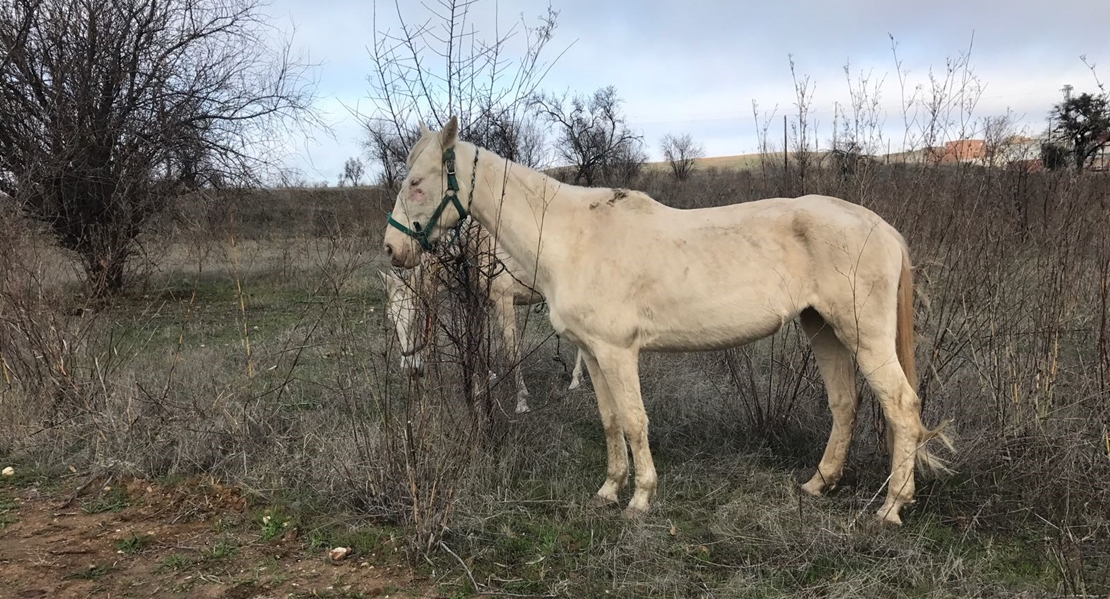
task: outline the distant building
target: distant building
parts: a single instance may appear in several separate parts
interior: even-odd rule
[[[1027,172],[1039,172],[1044,170],[1044,162],[1039,158],[1035,159],[1029,159],[1015,160],[1007,162],[1006,166],[1011,169]]]
[[[1032,161],[1041,162],[1041,145],[1044,141],[1040,138],[1015,135],[1004,140],[997,153],[996,163],[1001,166]]]
[[[927,159],[936,164],[977,163],[981,163],[986,156],[986,145],[985,140],[965,139],[947,142],[943,146],[931,147],[926,150]]]
[[[980,139],[964,139],[948,142],[943,146],[931,147],[926,150],[926,159],[935,164],[973,164],[982,166],[1015,167],[1028,171],[1041,170],[1041,150],[1042,138],[1017,135],[1006,138],[993,146]]]

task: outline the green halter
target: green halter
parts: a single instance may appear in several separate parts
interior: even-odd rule
[[[458,198],[459,187],[455,170],[455,160],[454,147],[444,150],[443,157],[443,163],[447,172],[447,190],[441,202],[431,216],[426,224],[422,227],[419,222],[413,221],[411,229],[392,218],[391,212],[387,214],[387,223],[418,242],[424,251],[432,251],[436,245],[429,239],[429,232],[433,230],[444,210],[450,202],[458,211],[460,217],[455,230],[457,237],[458,231],[457,227],[467,217],[467,213]],[[477,148],[475,148],[475,172],[477,163]],[[473,195],[473,186],[474,172],[472,178],[471,194]]]

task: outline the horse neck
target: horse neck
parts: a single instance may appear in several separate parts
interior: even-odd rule
[[[495,248],[499,243],[518,266],[539,284],[544,270],[544,253],[539,252],[541,241],[548,242],[558,233],[549,226],[552,222],[549,218],[552,207],[547,202],[558,183],[543,174],[500,157],[491,152],[483,150],[479,154],[475,188],[472,192],[471,212],[475,218],[493,236]],[[472,165],[474,147],[466,143],[468,160]],[[541,235],[541,223],[544,228]]]

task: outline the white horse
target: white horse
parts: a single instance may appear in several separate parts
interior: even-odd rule
[[[718,350],[738,346],[771,335],[797,316],[810,339],[833,414],[833,428],[817,471],[802,489],[816,495],[834,486],[841,476],[858,406],[853,360],[875,393],[886,419],[892,467],[886,499],[876,516],[882,521],[901,524],[900,509],[913,500],[915,461],[931,467],[944,468],[923,446],[930,439],[947,437],[922,425],[914,364],[912,267],[904,239],[896,230],[868,209],[831,197],[776,198],[713,208],[684,210],[668,207],[637,191],[570,186],[457,139],[458,122],[453,116],[441,133],[424,130],[408,156],[408,174],[388,221],[383,247],[394,265],[413,268],[426,250],[468,212],[491,232],[547,299],[552,327],[581,348],[596,394],[607,443],[608,473],[592,504],[613,504],[628,480],[627,443],[632,446],[636,488],[625,512],[631,518],[647,511],[658,481],[648,442],[648,422],[641,397],[638,358],[641,351]]]
[[[421,354],[433,334],[431,315],[421,303],[418,294],[428,298],[441,291],[438,260],[426,260],[411,271],[412,275],[407,282],[394,273],[379,271],[379,275],[387,292],[387,315],[395,327],[401,350],[401,368],[411,375],[422,374],[424,360]],[[517,336],[517,325],[514,307],[518,305],[533,305],[544,301],[541,295],[524,283],[523,275],[510,256],[498,247],[495,256],[499,264],[491,264],[485,272],[490,273],[488,284],[478,284],[480,293],[488,290],[488,304],[514,371],[517,392],[516,413],[524,413],[530,410],[527,401],[529,395],[520,365],[521,342]],[[488,236],[477,226],[478,234],[467,236],[469,247],[464,249],[472,260],[480,260],[484,250],[488,251]],[[580,386],[583,359],[579,349],[568,389],[573,390]]]

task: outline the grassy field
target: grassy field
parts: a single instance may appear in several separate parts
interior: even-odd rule
[[[23,222],[7,217],[0,312],[4,377],[0,384],[0,464],[36,475],[0,486],[0,526],[25,533],[47,501],[73,496],[78,506],[104,505],[105,487],[123,487],[120,505],[157,506],[141,482],[172,493],[200,474],[246,498],[249,510],[221,504],[209,511],[149,509],[143,521],[165,526],[230,517],[235,526],[190,545],[167,528],[153,548],[81,578],[80,592],[148,597],[150,589],[123,583],[146,568],[166,578],[165,596],[237,596],[210,551],[223,539],[238,548],[238,569],[253,571],[266,557],[262,513],[281,513],[301,532],[284,542],[278,564],[301,564],[267,588],[294,596],[358,597],[391,592],[414,596],[701,597],[1007,597],[1105,596],[1110,590],[1110,362],[1106,356],[1107,182],[1105,177],[1002,175],[976,169],[879,168],[849,175],[816,171],[800,181],[776,173],[726,172],[723,164],[682,184],[650,172],[636,186],[671,205],[690,207],[820,190],[870,206],[906,233],[918,268],[918,352],[927,425],[952,417],[958,448],[949,477],[919,477],[918,501],[906,510],[901,530],[871,524],[888,470],[874,403],[866,391],[845,477],[835,493],[816,499],[798,493],[821,455],[830,424],[822,386],[798,328],[790,324],[772,338],[732,352],[643,356],[642,380],[660,486],[653,512],[638,523],[584,506],[604,477],[605,446],[590,385],[567,392],[573,348],[553,338],[542,308],[519,308],[529,351],[521,366],[532,393],[532,413],[513,415],[510,386],[497,384],[478,405],[458,379],[469,358],[445,334],[424,384],[415,386],[398,372],[396,343],[383,315],[380,240],[389,196],[374,189],[292,190],[188,201],[143,245],[148,251],[129,291],[109,305],[84,301],[66,259]],[[366,569],[347,572],[341,585],[307,572],[329,567],[328,545],[349,545]],[[0,564],[23,564],[34,557],[0,533]],[[122,535],[89,535],[89,547],[128,550]],[[119,520],[73,520],[75,526],[116,530]],[[363,574],[374,564],[395,569],[387,581]],[[461,327],[458,308],[447,310],[443,328]]]
[[[738,155],[720,156],[700,158],[694,161],[694,170],[704,171],[710,169],[716,169],[722,171],[753,170],[759,168],[763,159],[760,154],[742,154]],[[668,173],[671,168],[669,162],[665,161],[649,162],[645,164],[645,170],[649,172]]]

